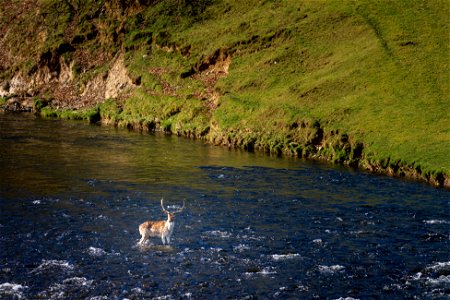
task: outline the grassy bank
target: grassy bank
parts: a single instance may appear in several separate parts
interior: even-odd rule
[[[48,33],[44,42],[38,43],[33,56],[21,55],[11,65],[29,72],[40,65],[39,53],[55,53],[75,62],[75,76],[79,82],[85,82],[95,74],[103,72],[119,54],[124,56],[125,64],[136,87],[131,91],[96,106],[93,120],[99,117],[106,123],[149,130],[159,129],[176,134],[199,138],[212,143],[261,150],[274,153],[326,159],[336,163],[350,164],[377,172],[418,178],[439,185],[448,184],[450,165],[449,55],[448,1],[285,1],[156,1],[149,7],[137,1],[122,6],[127,1],[89,2],[76,13],[59,14],[58,32]],[[51,11],[54,1],[43,1],[46,9]],[[2,78],[7,78],[11,68],[4,67]],[[41,31],[45,32],[46,17],[43,15]]]

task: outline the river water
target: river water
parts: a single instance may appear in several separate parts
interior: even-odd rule
[[[29,115],[0,113],[0,299],[288,299],[448,299],[450,292],[449,228],[450,224],[450,192],[421,184],[293,159],[285,159],[225,149],[171,136],[145,134],[69,121],[39,119]],[[177,210],[185,199],[186,209],[177,216],[171,246],[163,246],[160,238],[154,238],[146,245],[139,247],[139,223],[165,218],[159,202],[162,196],[169,210]]]

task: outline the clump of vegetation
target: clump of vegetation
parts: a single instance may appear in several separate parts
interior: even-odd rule
[[[96,123],[100,120],[100,116],[98,107],[95,107],[81,110],[65,109],[55,109],[48,106],[44,106],[36,112],[41,116],[45,118],[59,118],[73,120],[85,120],[91,123]]]

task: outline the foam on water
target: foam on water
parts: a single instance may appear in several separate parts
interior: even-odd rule
[[[266,239],[266,237],[262,236],[253,235],[249,235],[245,234],[243,235],[238,234],[236,237],[237,239],[249,241],[262,241]]]
[[[433,219],[431,220],[424,220],[423,222],[426,224],[432,225],[437,224],[450,224],[450,221],[438,219]]]
[[[109,254],[107,252],[100,248],[92,247],[91,245],[87,251],[90,256],[98,257]]]
[[[315,239],[311,242],[319,246],[322,246],[323,244],[323,240],[319,238],[320,239]]]
[[[448,262],[438,262],[432,265],[426,267],[428,268],[425,269],[430,270],[436,272],[444,271],[449,272],[450,272],[450,261]]]
[[[244,273],[245,276],[250,277],[257,275],[267,276],[277,274],[273,267],[265,267],[265,268],[249,271]]]
[[[327,274],[330,275],[334,274],[337,272],[343,272],[345,269],[345,267],[341,265],[335,265],[329,266],[323,265],[319,265],[318,268],[319,272],[323,274]]]
[[[48,270],[57,268],[58,269],[69,270],[73,270],[75,266],[71,264],[67,261],[63,260],[42,260],[41,264],[37,267],[32,270],[31,273],[41,273]]]
[[[296,253],[291,253],[289,254],[275,254],[271,255],[272,259],[276,261],[289,260],[300,257],[300,254]]]
[[[247,250],[250,250],[250,246],[249,246],[246,244],[240,244],[238,245],[233,247],[233,251],[236,252],[243,252]]]
[[[78,294],[82,291],[87,291],[91,289],[94,281],[93,280],[89,280],[84,277],[74,277],[68,278],[63,280],[62,283],[56,283],[52,284],[49,288],[39,293],[38,296],[42,298],[49,299],[68,299],[66,298],[73,295]]]
[[[216,230],[212,230],[214,231],[208,231],[204,233],[208,236],[217,237],[225,239],[232,237],[232,234],[226,231]]]
[[[19,284],[9,283],[2,283],[4,284],[0,284],[0,298],[4,298],[1,296],[9,296],[13,298],[14,299],[23,299],[24,297],[23,290],[28,288],[27,286],[23,286]]]
[[[442,275],[437,278],[426,278],[426,284],[431,285],[445,285],[450,284],[450,275],[445,276],[443,275]]]
[[[170,300],[174,299],[172,295],[165,295],[161,296],[153,297],[152,300]]]
[[[425,291],[425,294],[433,298],[440,297],[445,295],[448,296],[450,291],[450,262],[436,262],[425,267],[422,271],[418,272],[413,275],[406,278],[406,286],[422,286]]]
[[[134,288],[133,288],[130,290],[134,293],[138,293],[140,294],[144,293],[144,290],[142,288],[138,287]]]
[[[73,278],[68,278],[63,280],[63,284],[67,285],[80,286],[84,286],[88,287],[92,286],[93,282],[93,280],[88,280],[84,277],[71,277]]]
[[[224,251],[224,249],[219,247],[210,247],[208,251],[214,253],[220,252]]]

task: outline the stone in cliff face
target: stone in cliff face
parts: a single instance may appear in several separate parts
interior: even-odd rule
[[[7,84],[9,88],[6,92],[8,93],[4,96],[17,95],[21,95],[23,94],[32,92],[31,89],[32,88],[31,81],[33,80],[29,79],[27,80],[21,73],[17,73]],[[33,82],[34,84],[34,79]]]
[[[107,78],[105,84],[105,92],[104,99],[114,98],[118,97],[120,93],[135,86],[132,81],[128,75],[128,72],[124,64],[124,59],[121,54],[116,60],[113,66],[110,70]]]
[[[9,82],[5,81],[0,84],[0,97],[7,97],[9,94],[10,85]]]
[[[68,64],[63,61],[61,64],[61,68],[58,80],[60,84],[71,84],[74,80],[74,67],[75,63],[73,60],[72,62]]]
[[[25,75],[19,72],[14,75],[10,80],[6,81],[0,82],[0,97],[17,97],[16,102],[12,103],[7,107],[16,108],[12,110],[22,110],[20,104],[24,99],[35,96],[40,97],[50,97],[52,106],[62,108],[77,109],[98,104],[106,99],[119,97],[122,93],[127,92],[135,87],[124,64],[124,60],[123,55],[119,55],[115,60],[112,67],[108,72],[107,76],[100,74],[96,76],[84,85],[80,85],[74,75],[74,62],[67,63],[63,58],[59,58],[59,64],[58,71],[51,71],[47,65],[41,65],[32,75]]]
[[[30,75],[25,75],[19,72],[12,77],[10,81],[6,81],[1,84],[0,91],[0,97],[15,96],[22,96],[20,97],[38,95],[40,90],[45,86],[54,83],[61,85],[64,84],[70,84],[73,80],[73,71],[72,73],[73,64],[68,65],[62,60],[60,64],[62,69],[59,73],[55,71],[51,71],[48,66],[45,65],[37,69],[37,71]]]
[[[112,67],[109,71],[106,80],[103,75],[104,74],[100,74],[95,77],[86,84],[81,95],[80,94],[81,99],[89,99],[90,102],[95,104],[111,98],[116,98],[121,95],[121,93],[128,91],[135,87],[131,79],[128,75],[128,71],[124,64],[124,59],[121,54],[115,61]]]

